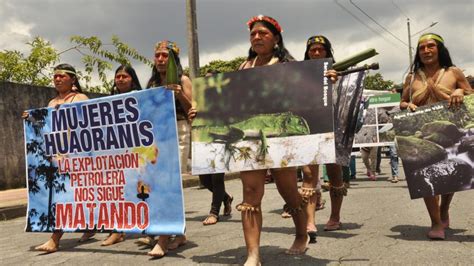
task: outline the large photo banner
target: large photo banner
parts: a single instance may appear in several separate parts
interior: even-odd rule
[[[156,88],[69,104],[64,104],[57,107],[29,110],[29,118],[25,120],[24,126],[28,192],[28,206],[26,232],[50,232],[54,230],[62,230],[66,232],[77,232],[87,230],[134,233],[157,235],[164,234],[183,234],[185,226],[174,101],[173,93],[163,88]]]
[[[415,112],[404,111],[394,116],[394,123],[398,153],[402,160],[411,199],[443,194],[472,189],[474,188],[474,95],[464,97],[464,104],[459,108],[448,108],[447,101],[417,108]]]
[[[215,75],[210,77],[194,79],[193,84],[193,100],[199,113],[193,123],[192,132],[192,174],[199,174],[240,171],[257,169],[276,168],[313,164],[334,163],[336,158],[333,123],[332,92],[332,83],[322,74],[332,66],[328,60],[312,60],[301,62],[291,62]]]
[[[358,72],[343,76],[338,83],[336,88],[333,93],[333,100],[335,116],[334,124],[336,141],[336,148],[337,164],[345,166],[349,165],[351,152],[352,150],[356,128],[358,123],[359,113],[361,111],[361,102],[363,94],[363,85],[365,77],[365,71]]]
[[[355,136],[354,141],[354,147],[363,147],[386,146],[394,145],[395,133],[392,118],[394,114],[400,111],[399,106],[401,98],[399,93],[387,93],[383,94],[369,96],[369,103],[364,120],[363,126]]]

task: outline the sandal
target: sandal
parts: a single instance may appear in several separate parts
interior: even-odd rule
[[[320,203],[316,205],[316,211],[324,209],[325,207],[326,200],[325,199],[321,199]]]
[[[231,195],[226,202],[224,204],[224,210],[223,214],[224,216],[228,216],[230,215],[232,211],[232,206],[233,198]]]
[[[205,219],[203,222],[203,225],[211,225],[216,224],[219,220],[219,216],[214,214],[210,213]]]
[[[286,211],[284,211],[281,213],[281,217],[284,218],[290,218],[293,216],[291,214]]]

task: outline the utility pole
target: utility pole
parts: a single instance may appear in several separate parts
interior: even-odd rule
[[[410,23],[410,22],[409,18],[407,18],[407,22],[408,36],[408,41],[409,57],[409,64],[411,70],[411,66],[413,62],[412,48],[411,41]]]
[[[189,64],[190,78],[192,79],[199,76],[199,55],[198,42],[197,29],[196,8],[196,4],[195,0],[186,0],[186,6],[187,28],[188,52]]]

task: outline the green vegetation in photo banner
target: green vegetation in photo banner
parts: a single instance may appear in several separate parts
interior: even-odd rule
[[[377,96],[371,96],[369,99],[369,106],[372,105],[378,104],[395,103],[399,103],[401,99],[400,94],[396,93],[390,93],[386,94]]]

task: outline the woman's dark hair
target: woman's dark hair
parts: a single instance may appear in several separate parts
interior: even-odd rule
[[[445,43],[438,41],[440,40],[432,39],[436,42],[438,50],[438,58],[439,64],[441,67],[446,69],[454,65],[451,58],[448,50],[444,44]],[[419,45],[418,43],[416,53],[413,65],[413,71],[415,72],[419,69],[423,67],[424,67],[424,65],[421,61],[419,53]],[[424,34],[422,35],[427,35],[429,34],[437,36],[442,40],[441,36],[437,34],[432,33],[428,33],[428,34]]]
[[[120,93],[116,88],[115,77],[119,71],[123,71],[130,75],[132,79],[131,86],[131,91],[136,90],[141,90],[142,88],[137,75],[136,72],[132,66],[128,65],[120,65],[116,70],[114,76],[114,83],[111,92],[112,95]]]
[[[250,31],[256,25],[254,24],[260,23],[272,32],[274,36],[278,36],[279,41],[278,42],[278,46],[279,47],[275,48],[274,47],[273,56],[278,58],[280,62],[283,62],[294,61],[294,59],[284,45],[283,38],[281,34],[275,27],[275,26],[268,22],[263,20],[262,20],[252,23],[249,27]],[[257,56],[257,53],[252,50],[252,47],[250,47],[247,59],[249,61],[253,59]]]
[[[324,36],[320,35],[316,35],[316,36],[309,37],[307,41],[306,50],[304,56],[304,60],[310,60],[309,53],[310,48],[313,44],[317,43],[321,44],[324,48],[326,52],[326,58],[330,58],[334,61],[332,62],[335,63],[335,59],[334,59],[332,46],[329,40]],[[322,41],[319,40],[323,39],[322,40]]]
[[[160,75],[155,66],[153,66],[152,73],[152,74],[147,84],[146,88],[157,87],[155,86],[160,86],[162,81],[161,80]],[[183,74],[183,70],[182,65],[181,65],[179,56],[174,52],[170,49],[168,47],[169,55],[170,56],[174,56],[175,61],[177,65],[178,71],[178,78],[180,84],[181,82],[181,78]]]
[[[75,79],[74,83],[73,84],[76,88],[75,92],[76,91],[82,93],[82,89],[78,80],[78,79],[75,68],[69,64],[67,64],[63,63],[65,64],[60,64],[54,67],[53,71],[60,70],[65,70],[67,75],[71,76],[70,77]]]

